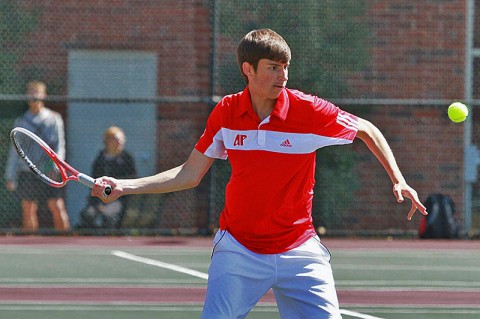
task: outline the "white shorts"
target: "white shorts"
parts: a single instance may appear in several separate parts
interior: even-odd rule
[[[260,254],[252,252],[242,245],[226,231],[219,231],[215,237],[207,290],[202,319],[223,319],[246,318],[251,309],[255,306],[261,297],[272,287],[281,318],[290,319],[317,319],[322,318],[341,319],[336,291],[330,263],[330,252],[320,241],[319,237],[314,237],[298,247],[284,253],[276,254]]]

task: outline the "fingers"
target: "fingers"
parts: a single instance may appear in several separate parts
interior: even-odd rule
[[[410,221],[417,209],[424,215],[427,215],[426,207],[421,203],[415,190],[412,189],[412,192],[407,196],[411,199],[412,203],[412,206],[407,216],[407,219]]]
[[[421,215],[428,215],[428,213],[423,205],[419,206],[417,206],[412,202],[412,206],[407,216],[407,220],[411,220],[413,216],[417,209],[423,214]]]
[[[412,203],[411,207],[407,215],[407,220],[411,220],[415,212],[418,210],[424,215],[428,215],[426,208],[421,202],[418,197],[417,192],[412,188],[405,184],[403,185],[398,185],[398,184],[394,186],[394,194],[397,199],[397,202],[402,203],[404,200],[404,196],[410,199]]]
[[[402,203],[404,200],[402,193],[402,191],[398,189],[394,188],[394,194],[396,198],[398,203]]]
[[[95,182],[91,192],[91,196],[94,196],[100,198],[104,203],[108,203],[114,200],[115,200],[115,198],[111,196],[110,196],[115,185],[114,181],[110,179],[103,177],[95,180]]]
[[[101,198],[103,197],[103,192],[104,186],[102,182],[101,183],[99,179],[96,179],[93,187],[91,191],[91,196],[93,196]]]
[[[407,220],[411,220],[413,216],[417,209],[417,208],[413,203],[412,201],[412,205],[410,210],[407,216]]]

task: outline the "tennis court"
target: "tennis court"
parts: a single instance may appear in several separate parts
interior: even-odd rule
[[[1,318],[70,318],[198,318],[201,312],[211,249],[211,238],[175,237],[110,238],[80,237],[5,237],[0,239],[0,310]],[[327,239],[323,240],[333,253],[332,263],[344,319],[359,318],[373,319],[380,318],[398,319],[409,318],[446,318],[471,319],[480,317],[480,242],[469,241],[367,240]],[[247,318],[279,318],[271,291],[261,301]]]

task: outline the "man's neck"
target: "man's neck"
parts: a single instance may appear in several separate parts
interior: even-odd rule
[[[44,106],[41,104],[39,105],[33,105],[29,106],[29,111],[34,114],[38,114],[43,110]]]
[[[261,121],[262,121],[269,116],[272,112],[275,106],[277,100],[267,99],[255,97],[251,95],[251,100],[253,109]]]

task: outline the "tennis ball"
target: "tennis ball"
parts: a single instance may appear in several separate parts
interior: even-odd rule
[[[317,231],[319,235],[325,235],[327,233],[327,229],[325,227],[321,226],[317,228]]]
[[[467,106],[460,102],[453,102],[448,108],[448,115],[451,120],[456,123],[463,122],[467,117],[469,112]]]

